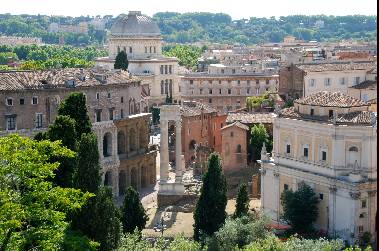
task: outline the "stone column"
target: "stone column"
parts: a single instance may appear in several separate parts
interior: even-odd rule
[[[169,161],[168,142],[168,121],[161,118],[160,125],[161,132],[160,145],[160,182],[166,182],[168,178],[168,167]]]
[[[181,182],[182,178],[182,172],[183,174],[182,167],[182,152],[181,133],[181,127],[182,123],[181,119],[180,119],[175,122],[176,126],[176,130],[175,145],[176,143],[175,152],[176,156],[175,161],[176,165],[176,176],[175,178],[176,182]]]

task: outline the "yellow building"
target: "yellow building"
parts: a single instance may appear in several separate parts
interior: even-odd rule
[[[311,186],[319,197],[319,215],[314,227],[323,230],[332,236],[342,238],[350,243],[355,243],[365,232],[369,232],[376,237],[376,219],[377,159],[376,155],[377,143],[377,132],[376,115],[369,110],[369,104],[363,101],[339,92],[332,92],[322,91],[295,101],[293,107],[284,109],[279,112],[273,123],[273,131],[274,143],[272,157],[271,159],[263,151],[261,162],[261,200],[261,204],[264,211],[273,221],[281,222],[280,216],[282,212],[280,196],[283,191],[288,189],[297,190],[299,184],[303,182]]]

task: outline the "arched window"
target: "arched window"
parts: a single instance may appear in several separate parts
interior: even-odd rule
[[[169,94],[172,95],[173,91],[173,83],[171,82],[173,82],[171,78],[169,81]]]
[[[349,151],[352,152],[358,152],[358,148],[355,146],[353,146],[349,148]]]
[[[104,135],[103,140],[103,156],[106,157],[113,155],[112,154],[112,137],[111,133],[108,132]]]
[[[195,150],[196,141],[195,140],[191,140],[189,146],[189,150]]]
[[[131,130],[130,128],[129,135],[129,148],[130,152],[137,150],[137,138],[136,138],[137,136],[134,128],[132,128]]]
[[[238,143],[236,152],[238,153],[242,153],[242,148],[240,144],[239,145]]]
[[[117,137],[118,153],[119,154],[124,154],[125,152],[125,135],[123,131],[119,131]]]
[[[108,171],[105,173],[104,186],[112,186],[112,173],[111,171]]]
[[[165,94],[168,94],[168,81],[166,78],[165,83]]]

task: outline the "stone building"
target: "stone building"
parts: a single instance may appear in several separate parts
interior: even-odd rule
[[[212,74],[206,73],[192,73],[186,74],[181,78],[182,100],[196,101],[214,108],[219,112],[224,113],[234,110],[246,107],[246,98],[250,96],[256,96],[261,95],[268,91],[277,91],[279,87],[279,76],[271,73],[233,73],[233,69],[230,69],[231,73],[220,70],[220,72]]]
[[[112,186],[114,195],[119,195],[127,185],[132,185],[138,188],[155,184],[155,163],[156,151],[148,146],[150,114],[141,113],[141,91],[140,80],[131,76],[126,72],[118,70],[110,71],[98,71],[90,69],[58,69],[42,71],[22,71],[0,72],[0,136],[4,136],[10,133],[16,133],[32,137],[38,132],[45,131],[54,120],[57,115],[57,110],[62,100],[72,92],[82,92],[86,95],[88,113],[92,123],[93,130],[98,139],[101,168],[102,166],[104,184]],[[119,182],[121,186],[119,190]]]
[[[279,89],[279,93],[287,98],[297,98],[309,95],[323,90],[330,91],[339,91],[347,94],[348,87],[356,85],[368,79],[371,71],[376,68],[376,64],[372,61],[357,61],[353,62],[339,61],[329,62],[331,61],[325,61],[323,62],[316,62],[292,65],[282,68],[279,73],[280,84]]]
[[[122,50],[126,52],[129,62],[128,71],[142,80],[141,84],[143,89],[149,96],[149,106],[157,105],[164,102],[167,95],[172,95],[174,102],[179,102],[180,96],[178,70],[178,59],[174,57],[167,57],[162,54],[162,37],[158,26],[150,17],[143,15],[138,11],[130,11],[128,16],[120,15],[112,27],[108,38],[109,44],[108,43],[109,56],[96,59],[96,65],[108,69],[113,69],[116,56]]]
[[[261,163],[261,203],[263,211],[275,222],[281,222],[280,216],[282,212],[280,197],[283,191],[288,189],[297,190],[299,185],[304,183],[312,187],[319,199],[319,214],[315,223],[315,227],[326,232],[333,237],[339,236],[353,245],[366,232],[370,232],[375,240],[376,233],[377,197],[375,196],[377,188],[377,128],[376,115],[369,111],[369,105],[363,101],[354,98],[340,92],[332,92],[322,91],[294,101],[294,107],[283,109],[274,120],[273,125],[274,142],[272,158],[268,157],[264,149],[262,150]]]

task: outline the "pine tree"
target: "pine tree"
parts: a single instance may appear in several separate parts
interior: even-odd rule
[[[72,93],[63,101],[58,110],[58,115],[65,115],[75,120],[75,129],[77,134],[76,139],[80,141],[81,133],[91,133],[91,122],[87,113],[86,100],[84,93]]]
[[[203,185],[201,189],[201,194],[195,209],[194,218],[194,239],[198,240],[203,237],[210,236],[222,226],[225,220],[227,215],[225,211],[227,200],[226,194],[227,190],[226,180],[222,170],[220,156],[216,153],[212,153],[208,160],[208,168],[203,179]]]
[[[120,219],[120,214],[119,209],[114,205],[111,189],[107,187],[101,187],[95,197],[90,199],[89,201],[75,217],[72,221],[72,225],[74,229],[79,230],[91,239],[92,239],[100,243],[100,251],[110,251],[116,249],[120,244],[122,232],[122,225]]]
[[[236,209],[234,215],[235,219],[236,218],[247,215],[248,214],[249,204],[249,199],[247,190],[247,186],[246,184],[242,184],[239,189],[238,192],[236,203]]]
[[[117,55],[115,59],[114,68],[115,69],[121,69],[125,71],[128,69],[128,64],[129,64],[127,56],[128,55],[124,52],[126,51],[120,51]]]
[[[75,186],[85,192],[97,193],[101,184],[101,180],[99,159],[99,155],[97,143],[97,137],[92,133],[87,134],[82,134],[81,139],[78,145],[78,165],[77,172],[75,178]]]
[[[122,218],[123,229],[124,233],[133,233],[136,227],[140,231],[145,227],[147,220],[148,222],[148,217],[144,208],[139,198],[139,194],[133,187],[128,187],[125,196],[124,203],[122,209]]]

